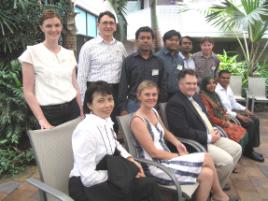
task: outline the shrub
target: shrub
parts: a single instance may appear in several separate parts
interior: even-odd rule
[[[2,66],[0,72],[0,109],[1,107],[0,116],[0,148],[0,156],[1,160],[0,164],[0,177],[4,175],[13,175],[24,169],[25,165],[29,163],[33,158],[32,152],[29,148],[28,138],[26,134],[27,129],[35,127],[36,123],[34,118],[25,102],[23,97],[21,77],[20,65],[17,60],[13,60],[9,66]]]

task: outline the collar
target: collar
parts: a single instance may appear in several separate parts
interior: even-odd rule
[[[193,54],[189,53],[189,57],[187,58],[183,55],[181,51],[180,50],[179,55],[183,60],[187,60],[190,59],[188,60],[192,59],[192,55]]]
[[[223,91],[227,91],[227,89],[223,88],[221,84],[219,83],[218,82],[216,86],[219,90]],[[228,88],[228,87],[227,86],[227,88]]]
[[[95,115],[96,114],[91,113],[90,114],[86,114],[86,117],[89,121],[94,122],[98,125],[101,126],[109,125],[107,126],[112,127],[113,127],[113,123],[114,124],[110,117],[106,118],[105,119]]]
[[[200,55],[203,57],[208,58],[216,58],[216,55],[213,51],[210,57],[208,57],[204,56],[202,51],[200,51]]]
[[[164,47],[164,49],[163,47],[161,51],[166,55],[169,55],[174,56],[173,55],[171,55],[171,51],[168,49]],[[176,57],[178,54],[178,52],[174,55]]]
[[[187,97],[189,101],[195,100],[193,98],[193,97]]]
[[[97,43],[102,43],[109,44],[113,44],[117,41],[116,40],[114,37],[111,42],[107,43],[109,42],[104,41],[104,39],[99,35],[97,35],[97,37],[95,39]]]
[[[132,56],[137,57],[138,56],[143,58],[140,54],[138,50],[132,54],[134,55]],[[154,56],[154,55],[152,51],[151,52],[149,59],[150,58]]]

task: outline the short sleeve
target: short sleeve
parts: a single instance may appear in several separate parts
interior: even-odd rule
[[[73,51],[71,50],[69,50],[70,54],[70,61],[73,66],[77,66],[77,63],[76,58]]]
[[[18,57],[19,62],[22,63],[24,62],[27,63],[33,64],[33,61],[31,51],[31,46],[27,46],[27,49],[22,53],[20,57]]]

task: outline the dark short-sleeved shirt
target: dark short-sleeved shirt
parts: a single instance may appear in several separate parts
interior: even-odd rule
[[[136,100],[136,91],[138,86],[142,81],[147,80],[152,80],[157,84],[160,91],[158,102],[167,102],[167,82],[166,77],[167,77],[162,60],[156,56],[152,54],[148,59],[145,59],[136,52],[126,57],[123,63],[120,82],[119,85],[119,95],[118,100],[119,104],[119,108],[121,112],[127,109],[127,100],[129,99]]]
[[[219,67],[220,62],[215,53],[211,53],[213,54],[209,57],[205,57],[201,51],[198,52],[192,55],[192,57],[195,63],[195,69],[200,80],[201,79],[205,77],[208,76],[216,77]]]
[[[177,78],[180,71],[184,69],[184,63],[182,59],[179,55],[178,53],[174,55],[172,55],[170,51],[166,48],[162,48],[161,50],[156,53],[156,57],[157,55],[163,61],[165,70],[167,73],[167,89],[169,94],[173,94],[177,92],[178,88]]]

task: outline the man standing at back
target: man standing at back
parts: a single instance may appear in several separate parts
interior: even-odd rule
[[[185,36],[181,38],[180,43],[180,50],[179,54],[182,59],[183,59],[184,64],[184,68],[187,69],[191,69],[195,70],[195,64],[193,59],[192,56],[191,52],[193,47],[192,40],[190,36]]]
[[[202,80],[204,77],[209,76],[216,77],[219,67],[220,62],[216,55],[213,51],[214,46],[214,42],[211,38],[207,37],[204,37],[201,41],[200,43],[201,51],[194,53],[192,57],[195,63],[195,69],[197,73],[199,79]]]
[[[190,69],[186,69],[181,71],[178,78],[178,84],[179,90],[168,102],[166,110],[168,123],[171,132],[175,134],[176,136],[193,140],[198,142],[207,148],[208,152],[212,157],[217,168],[218,173],[220,182],[223,187],[226,183],[226,181],[232,172],[234,168],[242,154],[242,150],[241,146],[237,143],[227,138],[221,137],[219,133],[215,130],[208,119],[204,105],[201,102],[196,93],[197,87],[197,76],[195,71]]]
[[[162,60],[153,54],[153,41],[155,37],[153,30],[149,27],[145,26],[146,27],[141,27],[136,31],[135,36],[136,41],[137,51],[130,55],[124,60],[120,82],[119,93],[119,106],[121,115],[134,112],[139,108],[139,103],[137,99],[136,94],[137,88],[140,83],[145,80],[151,80],[155,82],[158,86],[160,91],[159,96],[159,102],[167,102],[166,74]]]
[[[118,90],[123,60],[127,55],[126,51],[122,43],[113,38],[113,34],[116,30],[116,19],[114,15],[110,11],[106,11],[99,14],[98,19],[97,25],[99,30],[99,35],[95,38],[85,43],[82,47],[79,55],[78,72],[78,82],[81,92],[82,100],[84,100],[84,95],[86,90],[89,85],[97,81],[101,80],[105,81],[110,84],[115,102],[115,105],[117,105]],[[117,115],[116,107],[111,115],[114,122],[116,113]]]
[[[168,79],[167,83],[168,95],[169,99],[178,89],[177,82],[178,73],[182,70],[183,70],[183,61],[181,57],[179,55],[179,46],[181,37],[180,33],[174,30],[169,30],[171,31],[166,32],[163,37],[164,47],[159,51],[155,54],[162,60],[164,64],[165,70],[167,73]]]

